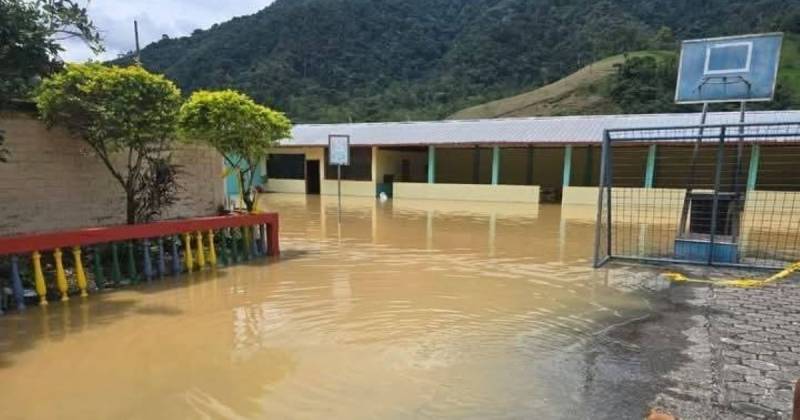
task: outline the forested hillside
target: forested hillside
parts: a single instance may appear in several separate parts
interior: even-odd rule
[[[678,66],[678,50],[642,51],[612,56],[588,65],[576,72],[551,84],[530,91],[460,110],[447,118],[456,119],[601,114],[679,112],[699,111],[700,106],[678,105],[674,103],[674,98]],[[748,109],[800,109],[800,34],[785,33],[776,89],[772,102],[755,102],[748,105]],[[711,104],[711,110],[737,109],[738,104]]]
[[[440,119],[460,109],[526,91],[556,80],[600,58],[628,51],[677,48],[676,39],[776,30],[797,30],[800,25],[800,1],[774,0],[496,0],[279,0],[254,15],[234,19],[178,39],[164,39],[143,49],[142,62],[149,69],[166,73],[187,93],[199,88],[231,87],[245,91],[260,102],[285,110],[297,122],[324,122],[424,119]]]

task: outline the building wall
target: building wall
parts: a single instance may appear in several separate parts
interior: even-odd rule
[[[426,199],[472,201],[486,201],[532,203],[538,203],[539,197],[539,186],[501,185],[467,184],[438,184],[416,183],[394,183],[394,197],[398,199]]]
[[[47,231],[125,223],[125,197],[122,188],[99,159],[93,156],[89,147],[79,140],[72,138],[63,130],[56,128],[49,130],[31,114],[15,112],[0,113],[0,127],[6,131],[6,146],[11,153],[9,163],[0,163],[0,235],[39,231]],[[173,155],[176,163],[181,166],[179,202],[163,214],[165,218],[204,216],[215,214],[223,199],[222,158],[213,149],[197,146],[180,146]]]

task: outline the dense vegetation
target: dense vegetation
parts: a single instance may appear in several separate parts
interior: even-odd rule
[[[458,109],[528,90],[563,77],[590,62],[617,53],[676,45],[674,39],[785,29],[800,25],[798,1],[770,0],[599,0],[279,0],[260,12],[195,32],[189,37],[162,40],[142,50],[142,61],[149,69],[167,74],[186,92],[209,88],[233,88],[242,90],[261,103],[286,111],[293,120],[304,122],[319,121],[432,119],[443,117]]]

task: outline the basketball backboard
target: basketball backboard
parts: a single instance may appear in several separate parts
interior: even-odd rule
[[[329,135],[329,165],[349,166],[350,162],[349,146],[350,146],[350,135]]]
[[[694,103],[757,101],[768,101],[773,98],[783,35],[782,33],[761,34],[690,40],[682,42],[675,101],[683,104]]]

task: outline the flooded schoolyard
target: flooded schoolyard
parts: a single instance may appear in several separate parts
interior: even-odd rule
[[[271,194],[262,197],[262,208],[280,212],[282,257],[229,268],[205,271],[144,285],[10,314],[0,317],[0,418],[443,418],[582,418],[595,374],[585,367],[592,362],[585,348],[611,327],[637,321],[653,311],[648,282],[657,273],[654,269],[623,267],[594,270],[591,266],[595,209],[544,205],[392,200],[383,203],[371,199],[344,197],[340,225],[335,198]]]

